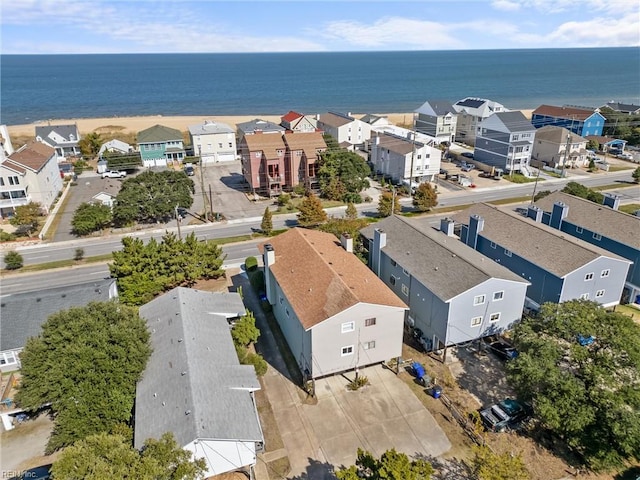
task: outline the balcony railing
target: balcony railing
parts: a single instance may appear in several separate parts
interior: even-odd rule
[[[29,194],[25,197],[17,198],[4,199],[0,199],[0,208],[8,208],[21,206],[26,205],[31,202],[31,198]]]
[[[282,176],[278,175],[268,175],[268,179],[270,183],[278,183],[282,182]]]

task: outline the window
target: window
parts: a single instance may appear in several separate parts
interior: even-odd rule
[[[589,299],[589,293],[584,293],[580,295],[580,299],[587,300]]]
[[[496,322],[500,320],[500,313],[494,313],[490,315],[490,322]]]
[[[504,291],[497,291],[499,292],[494,292],[493,297],[493,301],[498,301],[503,299],[504,297]]]
[[[9,184],[12,185],[19,185],[19,177],[17,176],[10,176],[9,178],[8,176]]]
[[[342,323],[341,328],[341,333],[346,333],[351,332],[355,330],[355,322],[351,321],[352,322],[348,322]]]
[[[512,252],[510,250],[506,249],[504,251],[505,256],[510,257],[512,256]]]
[[[605,290],[603,289],[597,291],[595,296],[596,298],[600,298],[604,296],[605,292]]]
[[[490,242],[490,246],[492,249],[496,249],[496,243],[492,242]]]
[[[285,308],[285,312],[287,317],[291,316],[290,315],[290,313],[288,309],[289,308]]]
[[[261,156],[261,152],[255,152],[255,156],[256,158],[260,158]]]
[[[392,274],[389,281],[391,285],[395,286],[396,282],[396,276],[395,278]]]
[[[397,265],[397,262],[393,260],[390,260],[391,265],[394,267],[398,266]]]
[[[233,147],[233,143],[231,142],[228,143],[230,149],[231,148]]]
[[[608,277],[610,273],[610,269],[604,269],[606,270],[602,270],[601,274],[601,278],[603,278]]]
[[[5,178],[0,177],[0,186],[5,186],[4,179]]]
[[[218,145],[220,149],[224,146],[223,145],[220,141],[218,144]]]
[[[474,297],[474,305],[481,305],[485,303],[485,295],[479,295]]]
[[[593,239],[598,240],[596,241],[600,241],[602,237],[600,234],[594,233],[593,234]]]
[[[583,233],[583,228],[578,226],[576,228],[576,233]]]
[[[409,291],[408,287],[404,284],[402,284],[401,290],[404,295],[407,296],[409,295]]]
[[[353,345],[349,346],[342,347],[341,351],[341,355],[344,356],[352,355],[353,353]]]
[[[282,306],[283,302],[283,297],[279,297],[279,302]]]
[[[402,268],[403,273],[407,276],[409,276],[409,272],[404,268]]]
[[[586,273],[584,280],[587,281],[592,280],[594,276],[594,274],[592,273],[588,273],[587,275]]]
[[[482,317],[480,316],[476,317],[473,317],[471,320],[471,327],[476,327],[481,325],[482,323]]]
[[[376,325],[376,317],[371,317],[373,318],[369,318],[365,319],[365,327],[373,326]]]
[[[368,341],[370,342],[365,342],[363,345],[364,350],[374,349],[375,347],[375,341]]]

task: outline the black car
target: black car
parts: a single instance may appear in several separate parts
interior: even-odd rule
[[[491,335],[493,336],[484,337],[483,340],[485,342],[486,346],[489,351],[497,356],[501,359],[505,361],[515,359],[518,355],[516,348],[503,338]]]
[[[508,398],[480,411],[481,419],[487,430],[495,432],[501,432],[507,429],[516,429],[526,418],[530,416],[530,408],[523,404],[515,400]]]
[[[474,154],[471,152],[463,152],[462,151],[461,156],[472,159],[474,158]]]

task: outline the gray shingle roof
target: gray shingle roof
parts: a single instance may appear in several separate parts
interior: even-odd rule
[[[434,116],[438,117],[443,116],[450,114],[455,115],[456,112],[451,103],[445,100],[429,100],[416,110],[417,113],[422,113],[426,115]]]
[[[454,215],[453,219],[457,222],[468,225],[470,215],[478,215],[484,219],[484,226],[481,235],[500,246],[560,277],[564,276],[600,257],[607,257],[629,262],[626,259],[583,241],[577,239],[545,225],[513,213],[481,202],[471,207]]]
[[[69,125],[58,125],[36,126],[35,129],[35,136],[40,138],[53,147],[59,146],[59,147],[76,145],[80,138],[77,126],[78,125],[73,124]],[[61,136],[65,140],[58,142],[52,138],[48,136],[52,133],[54,133]]]
[[[640,218],[581,198],[557,191],[537,201],[536,205],[548,212],[552,211],[555,202],[562,202],[569,207],[567,217],[569,222],[605,236],[636,249],[640,249]]]
[[[6,295],[0,297],[0,351],[23,348],[28,338],[38,336],[41,332],[41,327],[50,315],[69,308],[84,306],[93,301],[109,301],[111,292],[115,292],[115,279],[106,279],[93,282],[54,288],[27,293]]]
[[[445,234],[420,221],[411,221],[396,216],[392,216],[362,229],[360,234],[371,240],[374,235],[374,229],[379,228],[385,231],[387,236],[387,244],[382,250],[421,283],[442,300],[446,301],[492,278],[498,278],[528,284],[527,282],[504,267],[467,246],[455,237],[449,237]]]
[[[237,124],[237,129],[244,134],[252,134],[258,131],[267,133],[280,132],[284,132],[286,129],[280,125],[274,123],[269,121],[258,119],[253,119],[253,120]]]
[[[500,120],[510,132],[529,131],[534,131],[535,129],[531,123],[524,115],[521,111],[513,111],[509,112],[498,112],[493,115]]]
[[[153,352],[136,390],[135,446],[139,448],[147,438],[158,438],[167,431],[172,432],[180,445],[184,446],[196,439],[209,439],[240,440],[262,442],[263,438],[255,406],[250,392],[260,389],[253,366],[239,364],[230,333],[230,327],[225,317],[230,305],[236,305],[230,310],[237,311],[236,293],[217,294],[179,287],[140,307],[140,315],[145,319],[150,330]]]
[[[334,112],[329,112],[321,115],[317,123],[326,125],[337,128],[350,123],[356,119],[348,115],[342,113]]]
[[[191,125],[188,128],[191,135],[204,135],[226,133],[235,133],[233,129],[229,125],[222,123],[215,122],[210,120],[205,120],[203,124]]]

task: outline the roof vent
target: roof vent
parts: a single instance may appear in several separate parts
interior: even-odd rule
[[[181,376],[185,376],[187,372],[186,371],[182,371],[181,374]]]
[[[184,340],[181,338],[180,338],[178,339],[178,343],[180,343]]]
[[[41,302],[41,298],[37,298],[36,301],[37,302]]]
[[[191,413],[191,411],[190,410],[186,410],[185,413],[185,415],[190,415]]]
[[[157,393],[155,391],[153,394],[154,399],[155,398],[157,397]]]
[[[163,407],[167,404],[163,401],[162,404]]]
[[[438,267],[437,266],[433,269],[436,271],[438,271]]]

